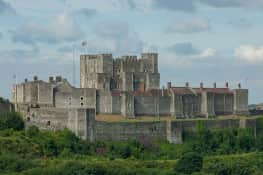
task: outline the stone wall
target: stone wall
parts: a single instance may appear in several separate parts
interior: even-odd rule
[[[27,125],[37,125],[42,129],[55,130],[59,130],[67,127],[80,137],[91,141],[96,140],[125,140],[132,139],[153,140],[159,139],[168,140],[169,142],[178,144],[183,142],[182,134],[186,131],[197,132],[200,126],[210,129],[239,128],[249,128],[254,129],[256,137],[257,129],[257,120],[261,120],[256,118],[246,119],[223,119],[219,120],[215,119],[199,120],[190,120],[168,121],[139,122],[107,122],[95,121],[95,109],[68,109],[70,110],[52,108],[44,109],[37,108],[32,110],[27,115]]]
[[[93,109],[72,109],[68,111],[68,114],[67,127],[72,131],[78,136],[86,140],[93,141],[95,138],[94,131],[95,133],[95,110]]]
[[[126,92],[127,93],[122,93],[121,96],[121,114],[126,117],[133,118],[135,116],[134,111],[135,106],[134,105],[134,96]]]
[[[36,125],[41,129],[56,130],[60,130],[66,128],[68,123],[68,111],[64,109],[54,108],[31,108],[29,112],[26,112],[26,118],[27,124],[32,125]]]
[[[219,115],[232,114],[233,112],[233,95],[231,94],[215,94],[214,101],[215,99],[214,105],[215,115]]]
[[[146,90],[157,89],[161,88],[160,87],[160,74],[158,73],[148,73],[146,76],[146,84],[145,82],[146,86]]]
[[[171,96],[160,96],[159,99],[159,115],[162,116],[171,116],[171,110],[170,112],[171,106],[170,108],[171,104]]]
[[[240,115],[238,114],[244,115],[248,114],[248,90],[246,89],[237,89],[233,90],[234,92],[234,113]]]
[[[128,123],[122,122],[96,122],[95,132],[95,136],[96,140],[115,140],[142,139],[152,139],[156,140],[157,139],[161,139],[165,140],[166,138],[166,123],[164,122],[132,122]]]
[[[115,95],[117,96],[112,96],[112,114],[121,114],[121,96]]]
[[[41,82],[38,83],[38,104],[53,105],[53,85],[50,83],[46,83],[41,81]]]
[[[156,100],[157,99],[154,99],[159,97],[147,96],[135,96],[134,99],[134,111],[135,115],[142,116],[153,116],[158,115]]]
[[[91,88],[81,89],[83,88],[75,88],[70,86],[66,84],[61,84],[60,86],[56,87],[56,89],[54,95],[55,106],[58,108],[96,108],[96,90]]]
[[[133,91],[134,87],[133,86],[134,79],[133,81],[133,73],[131,72],[124,72],[121,74],[122,84],[123,82],[122,86],[122,90],[127,91]]]
[[[97,99],[95,100],[97,100],[96,104],[97,102],[97,107],[96,112],[102,114],[112,114],[113,111],[112,110],[113,101],[112,96],[110,91],[100,90],[98,90],[97,93]]]

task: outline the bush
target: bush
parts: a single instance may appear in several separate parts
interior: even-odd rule
[[[39,136],[40,132],[41,131],[37,128],[39,127],[34,126],[30,126],[26,131],[26,135],[31,138]]]
[[[224,160],[215,158],[216,159],[212,159],[204,168],[204,171],[207,173],[211,173],[217,175],[249,175],[253,173],[254,171],[254,170],[251,165],[250,165],[244,160],[239,160],[225,161]]]
[[[186,153],[179,159],[174,168],[174,171],[177,172],[187,174],[192,174],[194,172],[199,172],[201,170],[203,161],[203,157],[198,154],[200,153],[193,152],[190,152]]]
[[[24,170],[32,168],[36,166],[36,163],[33,163],[33,161],[28,159],[23,159],[17,156],[13,155],[4,155],[0,156],[0,172],[2,173],[7,172],[5,173],[14,172],[20,172]]]
[[[257,143],[256,141],[257,148],[259,151],[263,151],[263,134],[259,134],[261,135],[257,136]]]
[[[0,130],[10,129],[19,130],[23,130],[25,126],[24,122],[20,113],[14,112],[6,112],[8,113],[4,113],[0,115]]]

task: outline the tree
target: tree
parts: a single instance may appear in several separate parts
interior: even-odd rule
[[[199,154],[196,152],[190,152],[183,154],[183,156],[179,159],[174,168],[174,171],[180,173],[188,174],[192,174],[194,172],[199,172],[201,170],[203,162],[203,157]]]
[[[6,112],[8,113],[4,113],[0,115],[0,130],[10,129],[19,130],[23,130],[25,126],[24,122],[20,113],[14,112]]]

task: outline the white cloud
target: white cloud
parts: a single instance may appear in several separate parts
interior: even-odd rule
[[[84,34],[82,31],[71,16],[65,13],[63,13],[59,15],[54,19],[47,25],[42,25],[34,23],[28,23],[19,27],[14,31],[10,31],[13,35],[12,37],[13,41],[17,42],[21,42],[27,44],[35,44],[36,42],[49,43],[57,43],[65,41],[74,41],[80,39],[83,35]]]
[[[248,61],[246,62],[254,63],[263,62],[263,46],[257,46],[247,45],[243,45],[245,46],[241,46],[235,49],[234,52],[235,57],[241,60]]]
[[[217,50],[212,48],[208,48],[204,50],[200,53],[200,58],[204,58],[211,57],[215,56],[217,52]]]
[[[171,46],[166,48],[167,51],[172,53],[177,57],[186,59],[191,60],[204,60],[202,59],[210,58],[216,56],[217,52],[217,50],[213,48],[209,48],[201,49],[197,48],[190,42],[181,42],[183,43],[178,43],[174,44]]]
[[[186,19],[181,21],[175,22],[176,23],[170,26],[166,29],[166,32],[171,33],[183,33],[181,34],[197,33],[207,31],[210,29],[210,25],[208,20],[207,19],[197,18],[194,18],[190,19]]]

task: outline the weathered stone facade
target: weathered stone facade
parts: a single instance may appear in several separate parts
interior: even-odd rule
[[[158,55],[154,53],[148,53],[146,54],[142,54],[141,59],[137,59],[137,56],[124,56],[120,58],[113,59],[111,54],[85,55],[81,55],[80,60],[80,88],[94,88],[102,90],[110,90],[133,91],[142,90],[158,89],[160,85],[160,75],[158,71]]]
[[[28,122],[34,123],[43,128],[54,129],[61,129],[65,127],[69,128],[81,137],[91,140],[109,137],[117,137],[121,139],[125,138],[129,133],[131,138],[136,137],[142,133],[152,137],[160,137],[169,136],[169,140],[178,143],[172,137],[180,136],[180,131],[174,128],[171,123],[147,123],[132,125],[134,124],[121,124],[102,122],[95,122],[95,114],[116,114],[131,118],[138,116],[169,116],[175,118],[189,118],[204,117],[208,118],[218,115],[224,115],[235,114],[244,115],[248,114],[248,89],[242,89],[240,84],[237,89],[230,89],[227,82],[224,88],[217,88],[215,83],[213,88],[205,88],[202,82],[199,87],[190,87],[188,82],[184,87],[173,87],[171,83],[167,83],[167,88],[160,88],[160,75],[158,71],[158,55],[153,53],[142,54],[140,60],[135,56],[125,56],[121,58],[113,59],[111,54],[85,55],[80,55],[80,88],[72,87],[67,80],[59,76],[55,78],[50,77],[48,82],[40,80],[35,76],[32,81],[25,80],[23,83],[14,85],[13,90],[13,101],[16,110],[25,113]]]
[[[206,117],[219,115],[234,114],[248,114],[248,90],[239,88],[232,90],[228,88],[228,82],[224,88],[217,88],[215,83],[213,88],[204,88],[202,82],[199,88],[195,88],[189,87],[189,83],[186,83],[185,87],[172,87],[169,82],[166,89],[160,89],[160,75],[158,71],[158,55],[154,53],[147,53],[142,55],[140,60],[135,56],[124,56],[120,58],[113,59],[111,54],[87,55],[82,55],[80,59],[80,80],[82,88],[97,88],[97,114],[122,114],[123,116],[132,117],[144,115],[149,116],[170,116],[180,118],[193,118],[197,116],[202,116]]]
[[[22,108],[41,107],[67,108],[95,108],[97,114],[119,114],[126,117],[147,116],[169,116],[179,118],[184,118],[207,117],[219,115],[234,114],[248,114],[248,89],[241,89],[240,84],[238,89],[229,89],[227,82],[224,88],[217,88],[215,83],[213,88],[205,88],[202,82],[198,88],[190,87],[188,82],[184,87],[172,87],[171,83],[167,83],[167,88],[160,89],[160,75],[158,72],[158,54],[142,54],[142,58],[138,59],[134,56],[125,56],[122,58],[113,59],[111,54],[87,55],[82,55],[80,59],[80,84],[81,88],[72,87],[67,80],[59,76],[55,78],[50,77],[49,82],[45,82],[34,77],[33,81],[24,80],[25,82],[14,86],[13,101],[16,105],[17,109]]]

